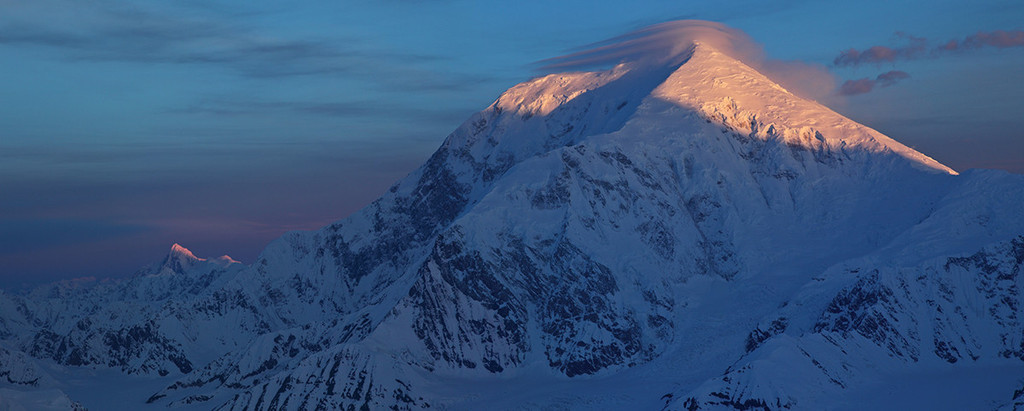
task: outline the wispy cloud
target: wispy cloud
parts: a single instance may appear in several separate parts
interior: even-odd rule
[[[874,89],[875,81],[868,78],[861,78],[863,79],[849,80],[842,84],[839,90],[839,94],[847,96],[862,94],[868,93]]]
[[[445,107],[441,106],[423,107],[382,100],[352,101],[293,101],[265,100],[254,97],[248,98],[243,97],[229,98],[205,98],[193,104],[183,107],[168,109],[169,113],[178,114],[223,116],[227,117],[240,116],[264,116],[278,114],[333,117],[339,119],[350,118],[375,119],[400,118],[404,121],[413,120],[423,124],[441,122],[445,124],[456,123],[470,114],[474,109],[467,107]]]
[[[955,51],[988,47],[1004,48],[1015,47],[1024,47],[1024,31],[1019,30],[1009,31],[997,30],[990,32],[979,32],[973,35],[968,36],[961,40],[951,40],[938,48],[939,50],[948,51]]]
[[[930,57],[936,57],[953,52],[959,52],[989,47],[1001,48],[1024,47],[1024,31],[1018,30],[1006,31],[1002,30],[984,31],[959,39],[950,40],[937,46],[932,46],[928,39],[898,32],[895,37],[906,44],[899,46],[889,46],[877,45],[861,50],[853,48],[842,51],[833,61],[833,65],[840,67],[858,66],[865,64],[872,64],[893,63],[900,60],[909,60]]]
[[[280,112],[291,114],[297,114],[322,115],[336,117],[357,117],[382,115],[375,103],[361,102],[307,102],[285,101],[263,101],[216,98],[212,99],[208,98],[186,107],[172,109],[168,112],[180,114],[207,114],[221,116],[232,116],[265,115],[269,113]]]
[[[56,50],[65,58],[83,61],[107,61],[139,63],[181,64],[218,66],[252,77],[277,77],[341,73],[357,75],[369,75],[385,66],[398,67],[433,61],[440,57],[430,55],[386,52],[350,38],[289,38],[270,35],[268,31],[244,25],[234,20],[195,11],[159,12],[134,5],[105,2],[94,7],[82,8],[64,0],[43,1],[37,6],[23,4],[8,11],[7,21],[0,24],[0,45],[45,47]],[[61,17],[63,7],[80,10],[82,16],[71,21]]]
[[[887,87],[893,85],[898,82],[911,77],[908,73],[902,71],[894,70],[885,73],[879,74],[876,78],[877,84],[883,87]]]
[[[865,78],[845,81],[840,87],[838,91],[840,95],[850,96],[854,95],[863,94],[873,91],[877,87],[888,87],[897,83],[910,77],[908,73],[902,71],[894,70],[880,74],[875,79]]]
[[[893,62],[899,59],[906,59],[917,58],[926,52],[928,40],[927,39],[906,34],[899,31],[895,36],[908,44],[901,46],[892,47],[884,46],[873,46],[864,50],[858,50],[853,48],[840,52],[840,55],[834,59],[833,64],[837,66],[854,66],[869,63],[880,63]]]
[[[143,225],[102,220],[82,219],[0,219],[0,254],[14,254],[34,251],[51,247],[98,241],[132,235],[151,230],[153,228]]]
[[[869,64],[895,63],[899,61],[927,58],[935,58],[954,53],[959,53],[988,47],[999,48],[1024,47],[1024,31],[1018,30],[1007,31],[997,30],[993,31],[983,31],[958,39],[950,40],[935,47],[929,39],[914,36],[898,31],[895,37],[904,44],[897,46],[876,45],[862,50],[852,48],[842,51],[833,61],[833,67],[853,67]],[[868,93],[879,87],[889,87],[909,77],[906,72],[895,70],[881,74],[874,79],[864,78],[849,80],[843,83],[838,90],[838,95],[849,96]]]

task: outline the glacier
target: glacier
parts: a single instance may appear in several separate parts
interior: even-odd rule
[[[38,401],[103,409],[585,409],[843,409],[888,408],[1013,409],[1024,406],[1024,218],[1024,176],[989,170],[958,172],[880,133],[786,90],[748,65],[706,43],[694,41],[673,58],[655,65],[625,62],[607,70],[550,74],[516,85],[453,132],[427,162],[356,214],[314,232],[291,232],[271,243],[250,266],[225,257],[203,260],[177,244],[165,259],[125,280],[54,283],[23,294],[0,294],[0,410]]]

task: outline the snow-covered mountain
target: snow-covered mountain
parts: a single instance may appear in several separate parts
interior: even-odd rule
[[[203,260],[176,244],[166,259],[129,279],[92,284],[58,283],[24,295],[0,294],[0,358],[19,358],[0,362],[0,388],[33,393],[29,379],[46,374],[45,386],[89,406],[126,408],[269,409],[569,408],[596,409],[853,409],[871,405],[1013,409],[1024,400],[1024,176],[976,169],[959,174],[934,160],[814,102],[797,97],[752,68],[709,45],[695,42],[666,64],[621,64],[607,71],[552,74],[513,87],[454,131],[423,166],[393,186],[384,196],[352,216],[315,232],[291,232],[271,244],[251,266],[226,258]],[[127,388],[122,395],[109,392],[113,383]]]

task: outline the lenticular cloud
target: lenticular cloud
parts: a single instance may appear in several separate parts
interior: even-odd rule
[[[700,42],[713,47],[719,51],[741,60],[760,59],[762,54],[760,47],[745,33],[716,22],[697,20],[680,20],[657,24],[586,46],[581,51],[541,61],[541,70],[548,71],[582,69],[613,65],[625,61],[631,61],[657,64],[662,63],[677,63],[686,58],[691,45],[695,42]]]
[[[682,63],[689,55],[692,45],[696,42],[709,46],[756,69],[791,91],[805,98],[820,99],[833,93],[837,83],[833,75],[822,65],[791,61],[771,60],[766,58],[762,47],[743,31],[716,22],[697,20],[680,20],[656,24],[599,42],[588,45],[573,53],[540,61],[539,70],[543,72],[553,72],[605,68],[625,62],[643,65],[673,65]]]

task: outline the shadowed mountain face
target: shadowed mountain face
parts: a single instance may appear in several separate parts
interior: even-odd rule
[[[226,258],[203,260],[177,245],[165,261],[124,282],[89,285],[57,284],[23,296],[0,295],[0,345],[19,365],[0,364],[0,373],[29,376],[54,362],[70,375],[83,367],[112,368],[124,379],[162,377],[160,387],[125,395],[128,408],[172,406],[227,409],[472,408],[610,408],[737,409],[851,407],[878,382],[910,375],[923,379],[937,367],[956,377],[993,366],[988,390],[967,404],[1010,404],[1024,374],[1024,337],[1021,265],[1024,258],[1024,178],[1000,172],[976,171],[960,175],[922,154],[811,101],[798,98],[749,67],[702,43],[693,43],[674,61],[658,65],[622,64],[608,71],[553,74],[515,86],[452,133],[425,165],[394,185],[383,197],[351,217],[314,232],[293,232],[272,243],[250,267]],[[19,377],[9,383],[21,390],[43,389],[41,385]],[[67,394],[89,406],[85,387],[72,385]]]

